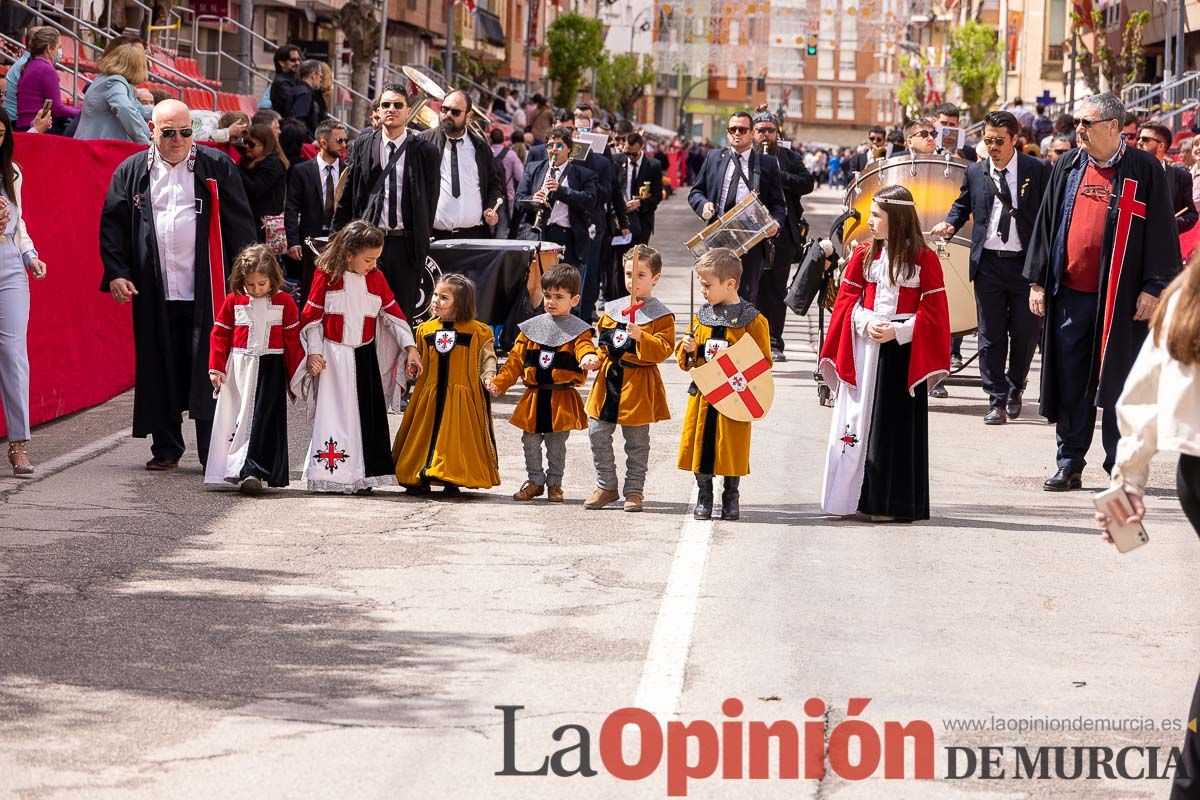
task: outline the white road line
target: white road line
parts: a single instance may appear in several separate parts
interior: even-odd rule
[[[133,435],[131,429],[124,429],[59,456],[41,464],[35,465],[36,469],[34,476],[28,479],[15,479],[7,486],[0,490],[0,494],[9,493],[28,485],[50,477],[65,469],[91,458],[113,447]]]
[[[692,515],[697,498],[697,490],[693,489],[692,499],[683,525],[649,647],[634,706],[651,712],[664,724],[675,715],[681,696],[705,565],[714,527],[713,521],[695,520]]]

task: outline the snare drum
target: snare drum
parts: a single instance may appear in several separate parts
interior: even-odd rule
[[[969,279],[969,261],[972,227],[970,220],[948,243],[928,236],[929,231],[945,219],[947,213],[959,195],[968,162],[955,156],[942,156],[909,154],[875,162],[857,176],[847,190],[845,204],[859,212],[861,219],[848,221],[843,234],[847,254],[854,243],[867,239],[870,234],[866,224],[875,192],[884,186],[903,185],[913,194],[922,230],[941,260],[950,315],[950,328],[953,336],[961,336],[975,331],[977,327],[976,305]]]
[[[527,280],[527,289],[533,307],[537,308],[541,306],[543,299],[541,285],[541,279],[544,272],[562,261],[565,251],[564,246],[553,242],[536,242],[539,248],[531,262]]]

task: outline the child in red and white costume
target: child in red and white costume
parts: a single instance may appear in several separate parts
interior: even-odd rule
[[[299,375],[292,388],[300,392],[311,377],[310,411],[314,428],[303,474],[311,491],[365,493],[375,486],[396,484],[387,409],[398,411],[407,378],[416,378],[422,368],[411,329],[384,277],[375,266],[384,246],[383,231],[365,222],[355,220],[340,231],[320,255],[306,306],[301,316],[301,333],[307,355],[307,376]]]
[[[836,394],[828,445],[821,509],[833,515],[865,514],[874,521],[911,521],[929,518],[928,389],[949,373],[949,316],[940,261],[923,239],[912,195],[902,186],[887,186],[875,193],[869,224],[872,240],[857,247],[845,269],[817,368]]]
[[[217,313],[210,339],[209,375],[218,396],[205,472],[205,484],[236,484],[244,493],[257,494],[264,484],[281,488],[289,483],[288,441],[286,423],[290,379],[302,370],[303,351],[300,345],[298,310],[290,295],[283,291],[284,277],[277,259],[265,245],[252,245],[244,249],[234,261],[230,277],[230,293]]]

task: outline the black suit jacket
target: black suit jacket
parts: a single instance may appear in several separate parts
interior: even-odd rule
[[[556,191],[556,199],[568,205],[570,227],[574,236],[576,247],[580,249],[590,241],[588,230],[591,223],[591,214],[598,201],[596,175],[575,161],[568,161],[559,176],[560,184],[565,177],[568,185]],[[530,199],[543,186],[550,162],[543,160],[527,168],[516,191],[515,200],[519,209],[527,213],[531,222],[535,213],[528,210],[532,207],[523,202]]]
[[[787,208],[787,222],[784,228],[785,234],[797,249],[803,244],[803,234],[802,227],[804,220],[802,197],[815,190],[815,180],[804,164],[803,156],[791,149],[780,147],[776,157],[779,162],[782,186]]]
[[[628,213],[628,223],[633,239],[633,243],[647,244],[654,230],[656,210],[661,200],[663,177],[661,164],[655,159],[648,158],[643,154],[639,159],[637,171],[633,181],[632,197],[637,198],[639,189],[644,183],[649,183],[649,196],[641,201],[639,208]],[[629,157],[625,154],[618,154],[614,164],[616,174],[615,187],[616,201],[623,207],[626,200],[630,198],[629,173]]]
[[[1195,205],[1193,195],[1193,178],[1190,172],[1181,165],[1169,164],[1167,168],[1168,183],[1171,191],[1173,209],[1176,214],[1176,223],[1180,234],[1190,231],[1196,224],[1200,216]]]
[[[465,135],[469,136],[474,147],[475,162],[479,177],[479,188],[481,196],[482,208],[486,210],[494,207],[498,199],[505,196],[503,174],[497,167],[490,145],[469,129]],[[416,135],[417,138],[431,143],[438,152],[437,169],[440,182],[441,159],[446,150],[448,137],[442,129],[438,127],[424,131]]]
[[[325,165],[319,156],[296,164],[289,175],[288,190],[284,213],[288,247],[302,246],[305,238],[322,236],[326,231],[324,220],[324,208],[321,191],[321,184]]]
[[[994,201],[998,195],[998,189],[990,175],[991,163],[990,158],[976,162],[967,168],[959,195],[947,215],[946,221],[957,231],[965,225],[969,218],[973,219],[969,277],[974,281],[982,254]],[[1024,249],[1029,246],[1037,216],[1050,176],[1050,167],[1045,161],[1023,154],[1016,154],[1009,167],[1016,166],[1017,195],[1014,199],[1016,230]]]
[[[779,224],[781,229],[786,226],[788,210],[783,193],[779,163],[776,158],[750,149],[750,174],[746,176],[754,188],[757,174],[759,199]],[[704,205],[708,202],[718,204],[733,150],[726,147],[709,153],[689,193],[689,203],[697,216],[701,216]],[[720,216],[723,210],[719,207],[715,209],[714,218]]]
[[[429,248],[433,216],[438,200],[440,188],[439,154],[433,143],[417,138],[410,130],[408,134],[410,141],[405,153],[401,183],[401,198],[400,211],[404,229],[411,234],[407,241],[410,258],[417,264],[423,263]],[[363,218],[373,197],[382,195],[385,186],[382,182],[374,195],[371,190],[387,164],[381,162],[380,148],[383,132],[376,130],[361,134],[351,145],[349,158],[343,168],[346,172],[342,192],[338,200],[333,221],[333,230],[337,231],[353,220]],[[371,224],[379,224],[379,219],[370,219]]]
[[[843,161],[842,171],[852,178],[857,173],[861,172],[866,168],[868,157],[868,153],[864,152],[858,152]]]

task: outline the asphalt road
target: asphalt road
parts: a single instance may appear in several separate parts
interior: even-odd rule
[[[613,777],[620,748],[600,735],[609,713],[633,705],[687,722],[708,721],[730,750],[692,748],[693,772],[716,771],[686,783],[691,798],[1166,797],[1165,780],[1014,780],[1015,747],[1178,747],[1200,661],[1195,589],[1200,549],[1173,496],[1173,459],[1160,457],[1152,475],[1147,546],[1123,557],[1101,542],[1090,526],[1090,492],[1046,495],[1040,483],[1053,470],[1054,432],[1031,413],[999,429],[982,426],[987,401],[973,380],[952,387],[950,400],[931,401],[932,521],[908,527],[827,520],[818,505],[829,410],[818,405],[812,377],[816,331],[812,319],[789,318],[787,363],[776,367],[776,405],[755,431],[751,475],[743,480],[742,522],[691,522],[692,477],[674,467],[687,378],[673,363],[662,366],[675,419],[655,426],[645,514],[584,510],[581,504],[595,484],[586,435],[571,436],[563,506],[511,501],[523,478],[519,431],[507,424],[515,393],[495,406],[503,487],[457,500],[413,499],[391,490],[368,497],[313,496],[296,487],[254,498],[204,490],[193,454],[172,474],[145,473],[146,441],[129,439],[129,395],[35,431],[36,480],[0,479],[0,796],[26,798],[647,798],[667,795],[667,759],[680,756],[683,733],[704,738],[702,726],[675,729],[662,765],[640,781]],[[737,731],[783,719],[816,741],[853,716],[884,732],[884,722],[929,722],[937,780],[850,779],[842,768],[812,779],[749,779],[752,757],[737,765]],[[700,226],[680,196],[661,209],[656,243],[668,260],[659,295],[686,320],[690,260],[681,243]],[[514,706],[512,768],[535,772],[549,754],[578,744],[583,726],[593,777],[505,776],[505,716],[496,706]],[[947,780],[947,747],[1003,747],[1004,780]],[[950,730],[995,717],[1025,725],[1107,725],[1102,731]],[[822,189],[807,203],[815,232],[828,229],[838,198]],[[289,421],[296,478],[309,431],[298,408]],[[922,757],[910,745],[901,768],[910,779]],[[559,757],[561,770],[579,770],[580,747]],[[1105,482],[1097,466],[1084,475],[1089,491]],[[745,710],[721,710],[725,698],[739,698]],[[636,764],[640,752],[628,741],[623,756]]]

